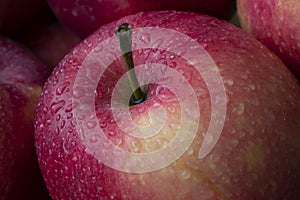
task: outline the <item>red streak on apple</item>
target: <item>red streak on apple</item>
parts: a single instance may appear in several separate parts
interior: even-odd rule
[[[35,107],[42,89],[42,86],[49,74],[46,66],[25,48],[6,38],[0,36],[0,128],[0,188],[1,200],[18,199],[48,199],[49,196],[45,186],[39,169],[35,152],[34,141],[33,135],[34,131],[33,123],[35,112]]]
[[[299,83],[279,59],[263,45],[243,31],[231,24],[208,16],[192,13],[169,11],[162,12],[154,11],[131,15],[103,26],[73,49],[60,63],[55,69],[45,85],[36,111],[35,130],[36,147],[40,166],[48,189],[53,199],[171,199],[296,199],[300,197],[299,191],[300,143],[299,131],[300,105],[300,88]],[[146,173],[128,173],[116,170],[105,165],[90,152],[83,143],[84,139],[80,129],[76,129],[77,118],[73,116],[74,110],[84,109],[84,105],[73,103],[73,99],[88,95],[74,86],[79,70],[85,67],[84,62],[91,53],[98,50],[98,45],[106,39],[114,36],[115,28],[125,22],[129,23],[133,28],[153,27],[171,29],[182,33],[197,41],[213,59],[220,73],[225,86],[227,101],[226,121],[221,136],[212,151],[203,159],[198,159],[198,152],[206,133],[212,112],[210,96],[211,92],[202,77],[192,64],[181,57],[163,49],[143,49],[133,51],[135,65],[154,63],[165,64],[167,68],[156,69],[164,71],[171,68],[180,72],[193,88],[198,99],[200,113],[199,128],[194,142],[178,160],[162,169]],[[164,147],[176,133],[180,125],[180,105],[175,95],[163,85],[148,84],[147,100],[130,108],[130,112],[134,121],[141,124],[150,124],[148,112],[154,104],[159,104],[164,107],[167,113],[167,121],[159,136],[144,140],[128,136],[118,126],[113,118],[110,104],[113,90],[118,80],[125,73],[125,66],[121,58],[113,61],[108,67],[101,78],[95,91],[95,106],[98,123],[109,140],[117,146],[133,153],[147,153]],[[155,41],[148,40],[151,33],[147,33],[136,42],[144,42],[160,48],[164,41],[159,40]],[[101,143],[96,134],[89,143]],[[92,70],[86,77],[91,80],[96,79]],[[87,122],[85,125],[91,128],[97,124]],[[87,117],[92,113],[85,113],[81,118]],[[94,62],[103,62],[95,57]],[[189,44],[185,41],[181,41],[184,46]],[[114,152],[107,156],[114,158]],[[109,43],[104,48],[111,48]]]
[[[300,76],[300,33],[299,29],[300,21],[299,15],[300,9],[300,0],[291,0],[287,1],[283,0],[268,0],[270,1],[258,0],[253,1],[245,0],[238,0],[237,5],[241,26],[263,43],[271,50],[277,54],[296,76],[299,80]]]

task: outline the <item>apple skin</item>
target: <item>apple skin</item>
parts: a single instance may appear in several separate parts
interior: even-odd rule
[[[48,5],[46,0],[13,0],[15,1],[7,0],[2,0],[0,3],[0,33],[12,37],[14,37],[19,34],[19,32],[24,30],[31,26],[35,26],[35,25],[47,22],[53,21],[54,17]]]
[[[296,199],[300,197],[299,189],[300,145],[299,141],[300,93],[299,83],[278,57],[255,39],[233,25],[221,20],[200,14],[170,11],[153,11],[127,16],[117,21],[105,25],[74,48],[54,70],[44,87],[36,110],[35,129],[35,141],[40,167],[52,199],[128,199],[135,200],[144,199],[285,199]],[[133,52],[135,65],[146,63],[162,63],[179,71],[189,82],[194,89],[197,96],[201,114],[197,136],[188,150],[177,161],[162,169],[146,173],[130,173],[122,172],[106,166],[87,149],[76,127],[76,120],[73,114],[74,110],[81,109],[80,105],[73,103],[74,96],[85,95],[73,87],[78,73],[87,57],[101,41],[114,36],[115,27],[125,22],[129,23],[132,27],[158,27],[176,30],[196,40],[209,54],[215,62],[220,72],[225,86],[227,98],[227,107],[226,120],[221,136],[212,151],[204,159],[198,159],[198,152],[209,123],[211,112],[210,95],[205,82],[193,67],[180,57],[163,50],[153,50],[145,49]],[[159,149],[162,142],[156,138],[149,143],[150,147],[144,142],[125,137],[113,118],[110,109],[111,94],[116,82],[126,70],[121,59],[110,65],[101,78],[97,89],[95,106],[99,123],[108,139],[123,148],[133,152],[146,151],[146,146],[152,150]],[[170,124],[177,122],[180,117],[178,102],[173,103],[174,94],[167,90],[159,90],[155,84],[148,87],[148,100],[131,108],[132,117],[136,120],[146,117],[151,106],[157,103],[166,107],[171,106],[166,131],[171,135],[176,131]]]
[[[102,25],[120,18],[127,15],[136,13],[139,11],[162,10],[177,10],[198,12],[218,17],[224,19],[228,19],[233,15],[235,6],[235,0],[213,0],[209,1],[201,0],[203,1],[195,0],[178,1],[170,0],[163,1],[155,0],[148,1],[130,0],[104,0],[100,1],[96,0],[82,1],[64,0],[65,1],[55,0],[47,0],[50,6],[58,19],[81,37],[85,37],[87,36],[96,30]]]
[[[258,0],[237,0],[237,8],[240,21],[242,27],[263,43],[271,50],[277,54],[296,76],[300,80],[300,33],[299,29],[300,21],[299,15],[300,9],[300,2],[297,0],[283,1],[285,0],[272,0],[268,1]]]
[[[55,22],[56,23],[47,24],[33,28],[33,29],[25,33],[19,40],[22,43],[27,47],[34,53],[52,69],[56,66],[61,59],[74,47],[80,42],[80,38],[72,32],[67,28],[59,23]]]
[[[44,82],[49,75],[49,71],[45,65],[26,49],[15,42],[1,36],[0,41],[0,111],[1,115],[0,124],[0,200],[21,199],[50,199],[49,195],[40,172],[35,151],[34,142],[34,129],[33,125],[35,106],[38,100]]]

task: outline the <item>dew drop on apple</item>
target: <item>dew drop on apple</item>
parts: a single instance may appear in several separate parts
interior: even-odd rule
[[[244,103],[241,102],[237,104],[237,106],[236,104],[232,110],[232,112],[238,114],[238,115],[242,115],[244,113],[245,107]]]
[[[142,34],[142,36],[140,38],[141,43],[142,42],[146,45],[148,45],[150,43],[151,39],[151,37],[149,33],[146,33]]]
[[[230,179],[229,176],[225,175],[221,177],[222,181],[224,181],[226,183],[230,183]]]
[[[112,130],[108,132],[108,135],[111,137],[115,137],[117,135],[116,131]]]
[[[69,119],[73,117],[73,113],[68,113],[67,115],[67,119]]]
[[[190,178],[191,177],[191,173],[188,169],[184,169],[182,170],[181,170],[180,174],[179,174],[181,178],[185,179],[186,180]]]
[[[175,68],[177,65],[177,63],[173,61],[174,62],[170,62],[169,67],[171,68]]]
[[[168,106],[170,107],[167,107],[167,110],[171,113],[175,113],[176,109],[172,106]]]
[[[68,86],[71,84],[68,82],[66,82],[64,83],[57,88],[56,90],[56,94],[59,95],[63,94],[65,90],[66,92],[68,88]]]
[[[61,115],[59,114],[57,114],[56,117],[56,121],[59,121],[61,119]]]
[[[71,112],[73,107],[72,103],[68,105],[65,110],[66,113]]]
[[[48,109],[45,105],[42,110],[43,114],[46,114],[48,111]]]
[[[140,113],[144,113],[145,112],[145,108],[141,106],[141,107],[138,108],[138,112]]]
[[[62,130],[65,126],[65,120],[62,120],[60,126]]]
[[[96,122],[92,121],[88,122],[87,123],[87,128],[90,129],[94,128],[96,126]]]
[[[98,142],[98,137],[95,135],[91,137],[90,140],[91,143],[95,143]]]
[[[60,133],[60,131],[59,127],[56,127],[55,130],[55,134],[57,137]]]
[[[225,84],[229,86],[233,86],[234,85],[234,81],[231,79],[226,79],[224,80],[224,84]]]
[[[50,109],[51,109],[51,113],[54,115],[61,109],[62,109],[65,104],[65,101],[63,100],[59,100],[61,101],[56,101],[51,104]]]

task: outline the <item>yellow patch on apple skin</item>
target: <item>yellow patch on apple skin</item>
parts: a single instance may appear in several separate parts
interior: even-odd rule
[[[18,85],[18,89],[19,89],[26,99],[25,106],[24,104],[23,110],[24,116],[24,120],[26,124],[33,124],[33,122],[35,114],[35,108],[41,93],[42,89],[42,87],[38,85]]]
[[[262,147],[258,145],[254,145],[256,146],[252,146],[246,149],[246,154],[245,152],[242,156],[242,160],[246,160],[245,161],[250,168],[254,170],[258,170],[264,161],[264,154],[262,150]]]

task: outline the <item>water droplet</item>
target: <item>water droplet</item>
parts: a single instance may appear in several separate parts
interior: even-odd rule
[[[63,142],[63,149],[66,154],[68,154],[72,153],[72,151],[76,146],[76,142],[74,141],[70,141],[72,140],[65,139]]]
[[[205,89],[201,88],[197,88],[195,92],[198,97],[204,97],[208,95],[208,91]]]
[[[100,99],[103,98],[103,95],[101,91],[97,90],[96,89],[95,94],[96,99]]]
[[[234,82],[232,79],[225,79],[224,81],[224,85],[225,84],[229,86],[233,86]]]
[[[96,122],[92,121],[91,122],[87,122],[87,128],[91,129],[95,127],[96,126]]]
[[[56,93],[57,95],[61,95],[67,88],[68,90],[68,86],[71,84],[68,82],[66,82],[61,85],[56,89]]]
[[[172,60],[175,58],[175,55],[171,54],[173,55],[170,55],[169,59]]]
[[[61,101],[53,102],[50,107],[51,108],[51,112],[54,116],[60,109],[63,109],[61,108],[65,105],[65,101],[63,100],[59,100]]]
[[[60,129],[63,129],[65,125],[65,120],[62,120],[61,123],[60,127],[62,128]]]
[[[168,109],[168,111],[172,113],[175,113],[176,109],[174,107],[170,106],[166,108]]]
[[[140,179],[139,177],[140,181],[140,183],[143,185],[147,184],[145,182],[144,176],[142,175],[140,175]]]
[[[181,177],[186,180],[190,178],[191,176],[191,172],[187,169],[183,169],[182,171],[181,169],[180,176]]]
[[[245,106],[244,103],[238,103],[237,106],[236,104],[232,110],[232,112],[237,114],[240,115],[244,113]]]
[[[72,110],[72,103],[70,104],[66,107],[65,112],[71,112]]]
[[[229,176],[224,175],[224,177],[223,175],[221,179],[226,183],[229,183],[230,181],[230,180]]]
[[[115,137],[117,138],[113,139],[114,144],[118,146],[119,146],[123,143],[123,139],[120,137]]]
[[[91,143],[95,143],[98,142],[98,137],[99,136],[95,135],[91,137],[90,140]]]
[[[108,135],[111,137],[115,137],[117,135],[116,131],[111,130],[111,131],[108,132]]]
[[[67,119],[69,119],[73,117],[73,114],[72,113],[68,113],[67,115]]]
[[[145,112],[145,107],[139,107],[138,110],[139,113],[141,113]]]
[[[45,115],[48,111],[48,108],[47,107],[43,107],[42,111]]]
[[[159,148],[162,149],[160,148],[165,148],[169,143],[168,139],[164,138],[158,138],[156,141],[158,145]]]
[[[58,122],[61,118],[61,115],[59,114],[56,115],[56,119]]]
[[[56,127],[55,130],[55,135],[57,135],[57,137],[60,133],[60,131],[59,127]]]
[[[255,90],[256,89],[254,85],[253,84],[249,84],[249,88],[252,90]]]
[[[107,125],[104,121],[103,123],[100,123],[100,127],[103,128],[107,127]]]
[[[148,45],[150,43],[151,37],[149,33],[145,33],[141,35],[143,36],[140,37],[140,39],[144,44]]]
[[[131,147],[131,150],[134,152],[138,152],[140,149],[140,145],[138,141],[134,140],[133,139],[130,143]]]
[[[175,68],[177,65],[177,63],[175,62],[171,62],[169,65],[170,68]]]

